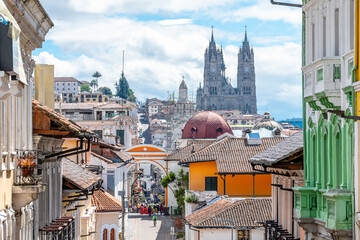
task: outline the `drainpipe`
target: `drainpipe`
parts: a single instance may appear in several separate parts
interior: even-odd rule
[[[91,136],[90,134],[81,134],[77,137],[80,139],[80,146],[75,148],[70,149],[63,151],[58,152],[53,154],[46,155],[45,158],[46,159],[54,157],[58,157],[59,158],[68,156],[73,155],[78,153],[87,152],[90,150],[90,146]],[[82,151],[83,145],[83,141],[85,137],[88,141],[88,144],[87,149],[83,150]]]
[[[200,230],[197,230],[191,227],[193,226],[189,224],[189,229],[194,231],[198,232],[198,240],[200,240]]]
[[[63,154],[56,157],[60,158],[70,156],[75,154],[84,153],[90,151],[91,140],[92,139],[88,138],[87,145],[86,149],[80,151],[76,150],[76,152],[72,152],[65,154]]]
[[[291,213],[292,217],[292,234],[295,238],[294,220],[295,222],[294,215],[294,191],[292,191],[292,206],[291,210],[292,209]],[[295,187],[295,182],[293,179],[292,184],[292,188]]]
[[[302,8],[303,5],[301,4],[285,3],[279,2],[275,2],[274,0],[270,0],[271,4],[276,5],[286,6],[293,7],[298,7]]]

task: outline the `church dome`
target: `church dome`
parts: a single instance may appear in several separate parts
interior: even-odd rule
[[[227,123],[221,116],[216,113],[209,111],[202,111],[193,116],[186,124],[182,132],[182,139],[197,139],[216,138],[221,135],[225,133],[230,133],[228,134],[234,135],[230,127]]]
[[[183,79],[179,87],[179,89],[188,89],[188,88],[184,80],[185,79]]]
[[[256,123],[253,128],[253,130],[258,130],[263,128],[266,129],[271,130],[271,131],[275,129],[279,129],[281,132],[283,129],[283,127],[279,123],[272,119],[270,114],[269,112],[265,112],[264,114],[264,118]]]

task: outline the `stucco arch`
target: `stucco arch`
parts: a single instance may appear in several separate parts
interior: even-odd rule
[[[123,186],[123,176],[127,176],[129,170],[137,163],[142,164],[144,163],[156,165],[165,176],[171,171],[177,171],[171,168],[176,168],[177,170],[178,165],[169,163],[166,159],[169,154],[164,148],[155,145],[149,144],[139,144],[141,145],[136,145],[124,150],[134,158],[128,165],[118,167],[116,171],[115,178],[116,185],[117,185],[115,193],[116,197],[120,200],[120,195],[116,195],[121,191],[125,191],[125,197],[128,197],[129,191],[129,186],[126,179],[124,180],[125,184]],[[168,206],[169,199],[174,197],[169,192],[167,187],[165,190],[165,205]]]
[[[128,170],[133,167],[136,163],[146,163],[153,164],[159,168],[162,172],[163,173],[166,175],[167,175],[167,169],[160,163],[156,160],[150,160],[152,159],[148,160],[140,159],[138,160],[134,160],[131,164],[127,165],[127,168]]]

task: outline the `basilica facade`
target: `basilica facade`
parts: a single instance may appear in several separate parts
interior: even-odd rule
[[[205,110],[239,110],[246,114],[257,114],[256,93],[255,77],[254,54],[253,48],[251,48],[247,37],[247,33],[245,30],[245,37],[238,54],[237,83],[237,88],[234,88],[225,74],[225,66],[222,48],[217,47],[214,38],[213,32],[212,31],[209,47],[205,50],[204,69],[204,78],[203,87],[200,85],[197,91],[196,98],[196,108],[198,111]]]

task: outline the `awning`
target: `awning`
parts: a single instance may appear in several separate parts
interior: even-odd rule
[[[27,85],[27,82],[22,60],[20,42],[20,28],[15,19],[11,14],[7,8],[3,0],[0,0],[0,24],[10,25],[9,26],[9,30],[8,35],[13,41],[13,52],[17,55],[13,58],[18,60],[14,63],[14,72],[18,73],[19,79],[23,84]]]

